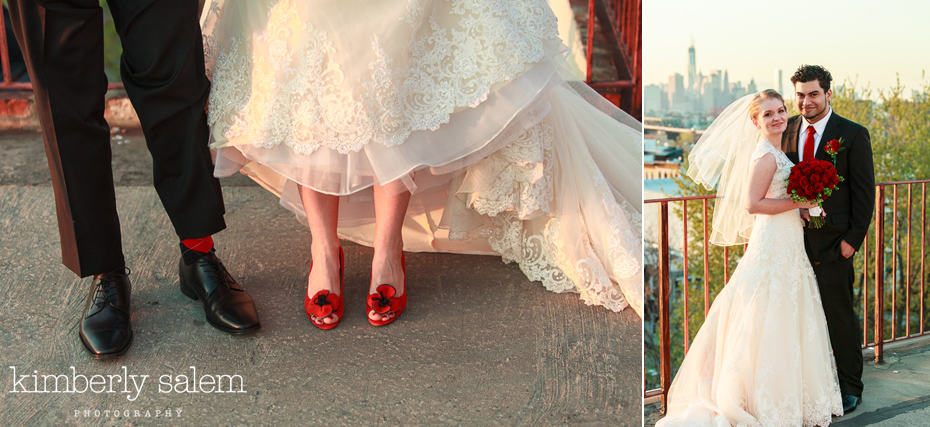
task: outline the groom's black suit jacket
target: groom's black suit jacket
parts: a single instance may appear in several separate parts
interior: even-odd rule
[[[843,150],[837,155],[836,167],[839,174],[845,179],[827,200],[823,201],[823,208],[826,213],[826,219],[824,227],[820,229],[805,228],[805,241],[808,254],[812,261],[823,263],[841,260],[840,241],[844,240],[858,250],[864,239],[871,221],[875,203],[874,173],[869,133],[866,128],[842,117],[833,111],[825,127],[815,158],[832,162],[830,155],[824,150],[826,143],[834,139],[842,139]],[[790,160],[799,163],[798,142],[798,135],[802,122],[801,116],[793,116],[788,121],[787,129],[783,135],[783,148]]]

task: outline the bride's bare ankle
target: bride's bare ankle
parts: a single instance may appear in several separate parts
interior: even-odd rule
[[[333,249],[337,249],[342,245],[338,239],[330,238],[326,239],[322,238],[320,239],[312,239],[310,243],[311,249],[318,248],[323,249],[328,248]]]
[[[337,259],[341,246],[338,241],[334,242],[328,242],[324,241],[318,242],[312,242],[310,246],[310,252],[311,258],[319,260],[326,259],[329,261],[330,258]]]

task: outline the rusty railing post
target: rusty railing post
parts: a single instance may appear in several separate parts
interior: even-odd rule
[[[659,287],[660,322],[661,322],[660,337],[660,386],[662,390],[661,404],[662,412],[665,413],[669,387],[671,383],[670,337],[669,294],[669,249],[668,202],[662,202],[659,207],[660,211],[659,274],[660,278]]]
[[[910,320],[911,316],[911,306],[910,297],[911,289],[910,264],[911,242],[911,231],[912,223],[911,219],[912,197],[912,188],[913,184],[907,184],[907,198],[906,211],[907,219],[906,223],[907,227],[905,236],[906,240],[905,273],[905,282],[906,296],[905,301],[906,307],[905,316],[906,314],[905,329],[906,338],[911,336]]]
[[[922,183],[921,214],[920,265],[920,313],[919,322],[921,336],[924,332],[924,315],[925,307],[924,303],[925,287],[925,271],[926,225],[926,182]]]
[[[688,231],[687,200],[682,201],[683,236],[682,240],[683,250],[683,312],[683,328],[684,354],[687,354],[690,345],[689,314],[689,282],[688,273]]]
[[[874,310],[875,314],[874,323],[875,344],[874,351],[874,363],[880,365],[883,361],[884,324],[883,319],[884,297],[884,264],[883,260],[884,250],[883,246],[884,236],[884,204],[885,190],[884,186],[879,186],[876,195],[876,208],[875,223],[876,229],[875,252],[875,286],[874,295],[875,299]]]
[[[897,336],[897,303],[896,299],[897,287],[897,276],[896,272],[897,262],[897,240],[898,236],[897,224],[898,184],[892,185],[892,215],[891,219],[892,225],[892,248],[891,263],[892,267],[891,272],[892,285],[891,300],[891,340],[894,341]]]
[[[8,86],[12,81],[11,68],[9,56],[9,47],[7,43],[5,20],[6,10],[2,9],[0,12],[0,69],[2,69],[2,81],[4,86]]]
[[[709,278],[710,274],[709,271],[708,224],[708,201],[706,198],[702,200],[703,202],[703,263],[704,271],[703,269],[704,277],[704,312],[705,318],[710,309]]]

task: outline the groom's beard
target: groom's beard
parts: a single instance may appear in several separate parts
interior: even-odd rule
[[[827,104],[825,103],[822,108],[812,113],[805,114],[803,108],[804,107],[798,107],[802,115],[807,121],[812,123],[818,121],[824,117],[826,113]]]

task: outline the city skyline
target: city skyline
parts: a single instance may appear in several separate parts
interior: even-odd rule
[[[779,87],[775,76],[779,68],[783,71],[782,85],[791,85],[788,80],[798,66],[805,63],[820,64],[830,70],[837,85],[850,80],[858,89],[887,90],[894,86],[899,76],[906,95],[930,82],[930,56],[916,54],[915,50],[930,43],[930,28],[923,22],[930,13],[930,4],[910,0],[896,2],[894,8],[862,0],[811,3],[794,0],[779,3],[778,9],[731,0],[715,0],[711,2],[686,2],[679,0],[655,0],[644,3],[644,84],[668,84],[669,76],[679,73],[687,79],[689,71],[688,49],[693,43],[697,47],[696,70],[706,75],[713,70],[727,71],[730,81],[741,81],[745,84],[754,78],[759,89]]]
[[[648,84],[644,86],[644,96],[645,110],[646,114],[664,112],[704,115],[708,112],[712,114],[720,111],[732,101],[748,93],[756,92],[759,88],[754,78],[750,79],[748,83],[730,80],[728,70],[715,69],[706,73],[698,68],[696,63],[697,49],[693,44],[688,49],[688,61],[687,74],[675,73],[669,76],[666,83],[654,84]],[[783,70],[778,69],[773,74],[775,82],[784,80]],[[784,88],[784,83],[775,84],[774,88],[782,92]]]

